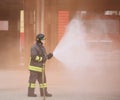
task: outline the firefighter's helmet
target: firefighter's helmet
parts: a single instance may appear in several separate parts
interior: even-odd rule
[[[45,39],[45,35],[41,33],[36,36],[36,41],[39,42],[40,42],[40,41]]]

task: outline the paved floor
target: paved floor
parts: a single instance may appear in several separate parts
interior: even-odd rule
[[[104,53],[108,55],[107,56],[103,56],[104,52],[100,53],[96,53],[97,57],[99,54],[100,58],[101,59],[97,59],[98,62],[94,64],[94,66],[83,67],[75,70],[69,70],[59,63],[55,63],[58,62],[54,60],[52,63],[48,63],[47,66],[46,70],[48,86],[48,90],[53,94],[53,97],[49,98],[46,98],[46,100],[120,100],[120,60],[119,62],[120,56],[120,51],[112,51],[114,52],[110,52]],[[9,69],[1,69],[0,72],[0,100],[43,100],[43,98],[39,96],[39,88],[37,84],[36,90],[36,95],[37,93],[38,97],[34,98],[27,97],[27,90],[29,71],[28,73],[27,68],[19,68],[13,69],[7,68]],[[96,66],[99,62],[99,66],[96,67]]]

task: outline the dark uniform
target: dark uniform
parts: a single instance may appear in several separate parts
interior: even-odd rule
[[[32,97],[36,97],[38,95],[34,94],[35,87],[36,83],[35,85],[36,79],[39,83],[40,88],[40,92],[41,96],[43,96],[43,92],[45,91],[45,96],[53,96],[47,92],[47,88],[46,79],[45,70],[44,73],[44,81],[43,83],[42,76],[43,74],[42,73],[44,65],[47,59],[49,59],[54,55],[51,53],[47,54],[42,42],[41,41],[44,37],[44,35],[42,34],[38,34],[36,38],[36,44],[33,45],[31,49],[31,58],[29,67],[30,73],[29,80],[28,95],[28,96]],[[43,35],[43,37],[39,37],[41,36]],[[44,88],[44,91],[43,90]]]

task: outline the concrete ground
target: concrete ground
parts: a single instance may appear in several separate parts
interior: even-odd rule
[[[105,54],[107,54],[108,55],[104,55],[104,53],[105,52],[96,52],[97,57],[98,55],[100,56],[96,63],[93,64],[93,66],[81,67],[77,69],[73,70],[69,70],[61,64],[59,63],[54,59],[48,63],[47,62],[46,71],[48,87],[48,91],[52,93],[54,97],[46,98],[46,100],[120,100],[120,52],[118,49],[117,51],[107,52]],[[21,67],[14,69],[7,68],[9,69],[1,69],[0,72],[0,100],[43,100],[43,98],[39,96],[39,88],[38,83],[35,91],[38,96],[36,98],[34,97],[27,97],[27,90],[28,82],[29,72],[26,67],[20,68]]]

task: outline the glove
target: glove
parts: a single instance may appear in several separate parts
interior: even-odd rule
[[[49,59],[53,57],[53,53],[50,53],[47,55],[48,59]]]

